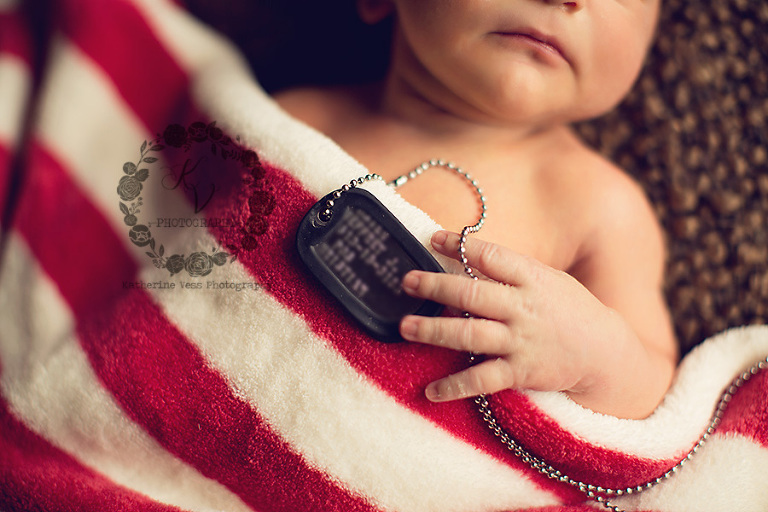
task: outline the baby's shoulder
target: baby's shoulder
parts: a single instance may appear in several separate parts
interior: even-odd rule
[[[331,131],[334,125],[358,114],[359,102],[351,99],[359,97],[356,92],[344,87],[299,87],[277,92],[272,98],[290,115],[323,132]]]
[[[560,182],[559,192],[575,202],[574,207],[598,217],[601,223],[607,221],[606,216],[624,219],[640,216],[645,219],[654,217],[650,203],[642,186],[627,172],[582,142],[576,135],[569,133],[564,139],[562,152],[553,152],[551,164],[546,167],[551,180]]]
[[[588,253],[601,252],[614,252],[616,246],[632,247],[641,244],[653,249],[653,253],[659,255],[663,252],[663,236],[661,227],[653,207],[643,187],[627,172],[574,137],[573,141],[558,159],[551,171],[558,172],[563,186],[560,190],[562,200],[569,201],[572,211],[578,213],[582,230],[582,249]]]
[[[314,127],[322,126],[327,123],[330,95],[328,90],[314,87],[299,87],[278,92],[272,96],[279,106],[292,116]]]

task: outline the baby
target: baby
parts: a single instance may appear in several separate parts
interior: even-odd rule
[[[614,107],[628,92],[638,73],[653,36],[660,0],[357,0],[360,17],[371,25],[393,16],[391,59],[385,79],[373,85],[290,89],[275,96],[286,111],[329,136],[367,168],[389,180],[432,157],[454,162],[473,175],[483,188],[490,208],[480,239],[470,237],[466,247],[467,262],[484,277],[476,281],[460,275],[412,271],[401,283],[406,293],[470,312],[475,318],[405,316],[399,329],[406,340],[480,354],[483,362],[429,384],[425,394],[432,401],[453,400],[509,388],[565,392],[574,401],[597,412],[625,418],[645,418],[656,408],[671,382],[679,353],[662,293],[664,253],[662,232],[642,191],[625,173],[582,144],[568,124],[600,115]],[[474,195],[458,175],[435,168],[398,191],[442,225],[457,230],[476,221],[478,208]],[[439,230],[430,240],[436,252],[456,258],[459,235]]]

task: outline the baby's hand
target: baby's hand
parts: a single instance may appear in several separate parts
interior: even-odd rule
[[[573,277],[501,246],[473,239],[466,244],[466,255],[469,265],[491,279],[473,280],[461,275],[412,271],[404,277],[402,286],[409,295],[432,300],[470,313],[474,318],[464,318],[408,316],[401,321],[400,332],[406,340],[450,348],[486,356],[484,361],[463,371],[431,383],[426,390],[427,397],[434,401],[448,401],[511,388],[519,388],[548,391],[567,391],[570,395],[590,393],[606,384],[600,375],[605,366],[615,364],[614,355],[634,333],[618,314],[604,305]],[[439,232],[432,237],[433,246],[442,254],[457,257],[458,235]]]

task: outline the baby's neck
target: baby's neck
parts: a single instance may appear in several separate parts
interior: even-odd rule
[[[367,103],[378,110],[378,114],[427,137],[474,146],[506,146],[524,144],[544,132],[557,128],[550,125],[536,124],[527,120],[499,120],[486,115],[464,102],[452,97],[450,92],[438,92],[429,97],[423,94],[406,80],[392,74],[382,83],[371,87],[368,92],[375,100]]]
[[[541,210],[540,205],[550,202],[542,191],[550,188],[550,178],[541,174],[543,169],[548,177],[582,147],[567,127],[555,127],[526,134],[503,127],[448,118],[448,114],[433,110],[429,123],[412,123],[407,111],[398,116],[384,107],[380,87],[357,87],[340,89],[298,89],[276,95],[277,102],[289,113],[325,134],[370,170],[389,180],[409,171],[425,160],[438,158],[458,164],[474,176],[486,192],[492,211],[483,228],[482,238],[501,244],[537,258],[556,268],[567,269],[576,252],[570,235],[562,235],[555,223],[557,215],[551,208]],[[474,219],[478,210],[477,199],[465,182],[454,174],[436,170],[407,185],[399,192],[409,201],[423,210],[444,227],[456,231]],[[541,243],[541,233],[549,233],[548,238],[557,242]],[[421,118],[421,113],[414,111],[414,116]],[[412,108],[428,108],[414,104]]]
[[[569,137],[570,129],[564,126],[534,126],[528,123],[504,123],[475,118],[442,109],[404,84],[386,84],[381,84],[314,91],[321,96],[320,101],[313,102],[321,111],[307,114],[307,108],[292,108],[288,103],[288,110],[327,135],[363,163],[386,173],[389,168],[395,174],[427,158],[451,159],[475,168],[493,167],[512,160],[523,166],[528,159],[536,160]]]
[[[511,161],[517,169],[532,167],[555,148],[561,149],[573,141],[573,135],[567,126],[536,127],[526,123],[510,123],[488,122],[442,109],[403,83],[399,84],[387,82],[351,87],[295,89],[276,95],[278,102],[289,113],[326,135],[366,166],[385,176],[397,176],[425,159],[436,158],[450,160],[475,170],[478,176],[494,171],[507,172]]]

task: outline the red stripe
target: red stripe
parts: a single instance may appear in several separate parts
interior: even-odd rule
[[[147,497],[118,485],[99,474],[92,471],[27,428],[13,416],[5,399],[0,394],[0,509],[7,511],[25,511],[69,512],[75,510],[85,512],[121,512],[126,510],[150,512],[172,512],[180,509],[153,501]]]
[[[12,55],[19,58],[29,64],[31,57],[31,48],[28,31],[24,18],[17,12],[0,13],[0,54]]]
[[[110,78],[128,104],[149,129],[150,133],[160,132],[173,119],[186,110],[188,102],[186,73],[171,56],[156,36],[141,13],[130,2],[123,0],[62,0],[58,20],[67,36],[95,61]]]
[[[735,393],[727,408],[722,422],[718,430],[718,434],[739,434],[753,440],[768,449],[768,371],[762,370],[758,375],[754,376]]]
[[[0,57],[17,59],[28,73],[30,69],[32,57],[32,48],[25,19],[17,12],[10,12],[0,13]],[[0,232],[5,222],[4,217],[11,179],[11,167],[15,148],[6,146],[10,141],[0,140]],[[18,98],[1,98],[0,102],[6,102],[11,101],[17,105],[21,102],[28,101],[30,98],[20,97]],[[13,128],[20,131],[24,128],[22,124]],[[17,139],[21,138],[22,133],[16,133]]]
[[[667,459],[657,460],[638,457],[588,443],[577,438],[571,433],[562,429],[556,422],[527,402],[520,402],[518,394],[507,391],[490,397],[490,402],[499,423],[523,446],[533,454],[567,475],[579,481],[608,488],[632,487],[643,484],[660,476],[676,464],[677,459]],[[679,458],[684,456],[688,447],[680,447]]]
[[[211,368],[198,351],[163,315],[156,304],[143,292],[123,288],[122,281],[136,276],[136,267],[107,223],[55,161],[41,147],[33,147],[32,170],[19,213],[18,226],[40,264],[56,283],[76,316],[81,343],[96,373],[132,419],[143,427],[169,451],[207,476],[222,483],[254,508],[272,511],[287,510],[375,511],[365,500],[339,487],[321,472],[309,466],[241,399],[234,395],[223,377]]]
[[[105,243],[113,238],[104,238],[104,233],[113,233],[97,209],[85,199],[82,191],[73,183],[54,159],[38,145],[33,144],[29,156],[29,165],[23,191],[19,203],[17,222],[27,241],[71,307],[75,316],[80,316],[99,306],[109,304],[122,294],[120,288],[106,284],[132,279],[136,272],[136,265],[118,243]]]

